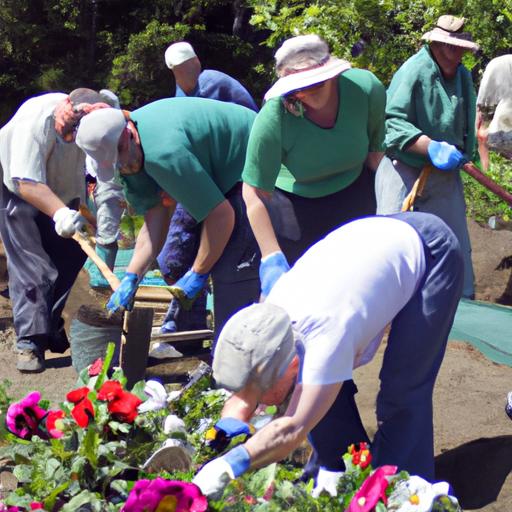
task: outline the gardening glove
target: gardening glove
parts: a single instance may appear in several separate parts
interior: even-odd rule
[[[315,481],[315,486],[312,491],[311,494],[313,498],[318,498],[323,491],[327,492],[333,497],[337,497],[337,485],[341,477],[345,473],[342,471],[330,471],[323,467],[320,467]]]
[[[173,296],[178,299],[185,310],[189,310],[191,307],[194,301],[203,290],[208,280],[209,274],[199,274],[191,269],[172,286],[169,289]]]
[[[129,311],[133,308],[133,301],[138,285],[138,275],[130,272],[126,272],[119,286],[111,296],[106,306],[109,312],[113,313],[123,308]]]
[[[85,218],[77,211],[67,207],[63,207],[54,212],[53,219],[55,223],[55,229],[58,235],[64,238],[71,238],[76,231],[80,231],[86,222]]]
[[[290,268],[284,254],[280,251],[271,254],[261,259],[259,274],[261,285],[261,294],[266,297],[282,274],[286,273]]]
[[[463,165],[467,160],[465,156],[454,146],[446,142],[442,142],[431,140],[427,149],[429,158],[434,166],[439,169],[445,171],[449,171],[457,169]]]
[[[197,473],[192,482],[197,485],[205,496],[214,499],[220,499],[226,486],[228,485],[230,481],[238,477],[247,471],[250,466],[250,456],[246,449],[243,445],[238,445],[223,456],[215,459],[208,463]]]
[[[233,438],[245,434],[247,438],[255,432],[254,427],[238,419],[230,417],[226,417],[219,420],[214,427],[210,429],[206,432],[205,437],[208,442],[208,445],[213,449],[219,452],[225,450]]]

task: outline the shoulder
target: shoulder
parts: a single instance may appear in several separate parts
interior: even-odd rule
[[[385,91],[384,87],[380,80],[369,70],[356,68],[351,68],[340,76],[340,84],[344,81],[349,83],[360,89],[366,94],[371,96],[373,94]]]
[[[198,79],[203,82],[210,81],[239,84],[240,83],[235,79],[229,75],[223,72],[216,70],[206,69],[202,71]]]

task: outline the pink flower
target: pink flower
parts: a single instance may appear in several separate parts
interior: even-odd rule
[[[42,503],[38,502],[32,502],[30,505],[31,510],[44,510],[44,506]]]
[[[140,480],[136,482],[125,504],[120,512],[203,512],[207,510],[208,505],[206,497],[202,495],[200,489],[194,484],[185,482],[166,480],[160,477],[153,480]]]
[[[397,470],[396,466],[385,465],[378,468],[366,478],[362,485],[352,499],[346,512],[371,512],[379,501],[381,499],[385,505],[387,502],[387,498],[385,492],[389,484],[389,483],[386,477],[395,474]]]
[[[7,411],[6,418],[7,429],[12,433],[17,436],[24,439],[29,439],[34,435],[45,438],[45,434],[38,428],[41,421],[48,412],[38,406],[41,396],[39,392],[35,391],[30,393],[20,401],[10,405]]]
[[[62,430],[61,431],[62,426],[62,422],[58,420],[65,418],[65,413],[61,410],[52,410],[48,412],[46,423],[46,428],[48,432],[52,438],[61,438],[64,434]]]
[[[97,360],[92,363],[89,367],[88,371],[88,375],[91,377],[99,375],[102,369],[103,365],[103,360],[99,357]]]

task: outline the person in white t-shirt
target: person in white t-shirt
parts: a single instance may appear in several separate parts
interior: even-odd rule
[[[9,293],[12,305],[14,326],[17,338],[17,369],[23,372],[39,372],[45,369],[45,350],[63,353],[69,346],[61,314],[72,286],[86,258],[79,245],[69,238],[86,222],[77,210],[85,189],[84,170],[85,154],[74,142],[77,127],[83,116],[95,109],[108,107],[97,92],[86,88],[79,88],[69,93],[49,93],[27,99],[8,122],[0,129],[0,170],[3,180],[0,198],[0,233],[6,254],[9,279]]]
[[[259,404],[280,403],[293,383],[289,370],[298,355],[298,376],[286,413],[258,431],[246,441],[204,466],[193,480],[206,495],[217,496],[229,481],[247,471],[282,459],[307,438],[313,447],[320,471],[317,480],[332,494],[343,468],[342,456],[350,444],[369,440],[360,418],[354,398],[355,386],[345,386],[352,378],[353,369],[370,361],[375,353],[387,325],[392,324],[380,374],[381,385],[376,406],[378,430],[371,444],[374,465],[392,464],[430,480],[434,479],[432,392],[462,289],[463,266],[460,246],[452,231],[438,217],[424,213],[402,213],[386,217],[366,217],[342,226],[311,247],[275,285],[265,302],[247,307],[231,317],[220,334],[213,359],[213,375],[217,385],[236,392],[226,403],[217,429],[226,437],[248,432],[247,424]]]

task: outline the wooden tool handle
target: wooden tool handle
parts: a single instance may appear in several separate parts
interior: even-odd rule
[[[79,244],[82,249],[87,255],[97,266],[102,274],[109,284],[114,292],[120,285],[120,281],[110,269],[107,265],[96,253],[94,248],[88,239],[75,232],[72,238]]]
[[[404,212],[412,210],[416,197],[421,196],[425,185],[432,168],[430,165],[425,165],[421,172],[419,176],[416,180],[410,192],[406,197],[403,202],[401,211]]]
[[[475,166],[473,162],[469,162],[463,165],[462,169],[489,190],[506,202],[512,207],[512,194],[511,194],[482,172]]]

